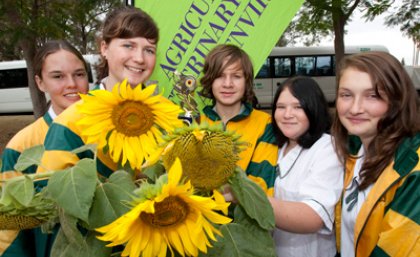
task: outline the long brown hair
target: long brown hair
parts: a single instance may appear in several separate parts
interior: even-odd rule
[[[229,44],[223,44],[217,46],[211,50],[208,54],[205,59],[205,63],[203,69],[204,76],[200,80],[202,87],[203,85],[202,95],[213,100],[213,104],[216,101],[212,92],[212,85],[215,79],[221,75],[225,68],[238,61],[239,61],[243,71],[245,79],[245,92],[241,102],[246,102],[251,103],[255,95],[253,89],[253,80],[254,76],[252,63],[247,53],[237,46]],[[225,59],[228,61],[224,64]]]
[[[405,137],[414,136],[420,129],[420,123],[418,117],[418,109],[419,105],[417,97],[417,93],[411,80],[404,68],[398,60],[390,54],[383,52],[368,52],[345,57],[339,66],[338,81],[340,81],[342,75],[345,70],[349,68],[353,68],[369,74],[371,80],[376,94],[380,97],[379,90],[384,92],[388,100],[388,110],[384,117],[378,122],[377,129],[377,134],[370,143],[366,151],[365,160],[362,166],[360,174],[362,182],[359,188],[363,190],[376,181],[383,171],[393,160],[395,152],[398,146]],[[336,110],[332,128],[332,133],[335,138],[337,152],[345,159],[352,158],[349,148],[349,134],[347,130],[340,121]]]
[[[102,27],[102,33],[100,39],[98,40],[99,50],[102,40],[108,45],[114,38],[121,38],[125,39],[137,37],[142,37],[148,39],[151,43],[157,44],[159,39],[159,31],[157,26],[152,17],[143,11],[137,8],[128,6],[123,6],[112,11],[107,15]],[[105,58],[101,57],[101,62],[98,66],[98,80],[102,79],[108,76],[108,64]]]

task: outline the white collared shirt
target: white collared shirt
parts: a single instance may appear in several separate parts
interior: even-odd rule
[[[57,115],[53,109],[51,104],[48,110],[48,113],[50,116],[53,121],[57,116]]]
[[[359,151],[358,155],[359,157],[356,161],[354,168],[353,178],[351,183],[347,186],[344,193],[342,205],[341,226],[341,248],[340,252],[342,257],[355,257],[354,238],[354,228],[357,216],[373,185],[371,185],[363,191],[358,190],[358,186],[362,183],[359,175],[362,165],[364,161],[364,150],[363,145]],[[352,197],[351,194],[357,194],[357,197]]]
[[[284,155],[285,145],[280,149],[278,161],[279,169],[279,175],[276,179],[275,184],[275,198],[288,201],[295,201],[304,203],[311,207],[320,217],[324,223],[324,227],[316,233],[308,234],[299,234],[287,232],[279,229],[275,229],[274,236],[278,256],[299,257],[303,256],[307,257],[330,256],[334,256],[336,252],[335,241],[335,236],[333,232],[334,214],[335,205],[338,201],[343,187],[343,167],[338,158],[334,149],[331,136],[327,134],[325,134],[308,149],[303,149],[298,145]]]

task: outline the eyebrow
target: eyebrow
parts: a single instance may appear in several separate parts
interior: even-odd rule
[[[50,74],[59,74],[64,73],[63,71],[59,70],[54,70],[47,73]],[[79,68],[79,69],[72,71],[74,72],[78,72],[82,71],[85,72],[87,71],[83,68]]]

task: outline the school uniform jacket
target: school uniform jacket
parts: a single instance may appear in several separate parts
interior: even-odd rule
[[[45,150],[42,160],[42,166],[43,168],[39,167],[37,172],[45,172],[44,167],[45,168],[50,171],[58,171],[75,165],[80,159],[87,158],[93,159],[94,155],[92,151],[87,150],[77,154],[72,153],[71,151],[85,145],[85,141],[81,137],[81,132],[75,124],[78,121],[83,117],[77,110],[77,106],[82,103],[82,99],[66,109],[54,120],[49,129],[44,142]],[[107,154],[105,154],[101,151],[97,151],[97,169],[99,174],[105,177],[109,177],[118,167]]]
[[[236,163],[240,168],[246,172],[247,176],[258,184],[261,185],[268,195],[273,196],[273,191],[274,183],[276,176],[276,166],[278,154],[278,148],[272,127],[270,115],[261,111],[253,109],[250,104],[245,104],[244,110],[239,114],[228,121],[225,125],[225,130],[234,131],[241,136],[240,141],[245,141],[247,144],[245,150],[239,154],[240,160]],[[214,110],[212,106],[206,106],[203,110],[203,114],[201,117],[201,122],[206,122],[210,124],[221,123],[221,118]]]
[[[0,257],[48,257],[55,235],[56,234],[44,234],[39,227],[34,229],[24,230],[4,230],[0,231]],[[2,178],[8,178],[17,175],[21,175],[21,173],[12,172],[19,157],[24,150],[43,143],[48,130],[52,122],[52,119],[48,112],[44,116],[39,118],[35,121],[18,132],[7,144],[2,156],[2,162],[3,164],[1,172]],[[35,173],[37,168],[35,165],[22,172],[25,173]]]
[[[405,139],[398,148],[394,156],[394,160],[382,173],[373,186],[357,217],[354,229],[355,257],[375,256],[382,257],[389,256],[408,257],[420,256],[420,164],[419,160],[420,152],[420,132],[415,137]],[[345,189],[352,180],[355,160],[351,159],[346,161],[345,183]],[[336,212],[336,236],[339,250],[341,213],[342,211],[341,202],[337,205]],[[358,149],[354,149],[351,154],[357,154]]]
[[[30,148],[34,146],[43,144],[45,137],[50,126],[52,122],[52,119],[48,112],[44,116],[39,118],[34,122],[24,128],[17,133],[8,143],[5,148],[3,152],[2,159],[2,172],[6,171],[10,171],[14,170],[14,166],[22,152],[26,149]],[[36,166],[32,166],[23,172],[26,173],[36,173]]]

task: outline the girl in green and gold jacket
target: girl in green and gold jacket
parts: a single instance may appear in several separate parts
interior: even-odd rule
[[[418,112],[419,108],[417,94],[411,80],[398,60],[388,53],[380,52],[368,52],[346,57],[341,64],[338,76],[339,82],[336,103],[336,115],[333,125],[332,131],[336,141],[336,149],[346,164],[343,196],[336,209],[337,245],[342,257],[389,256],[420,256],[420,165],[419,161],[420,151],[420,129]]]

